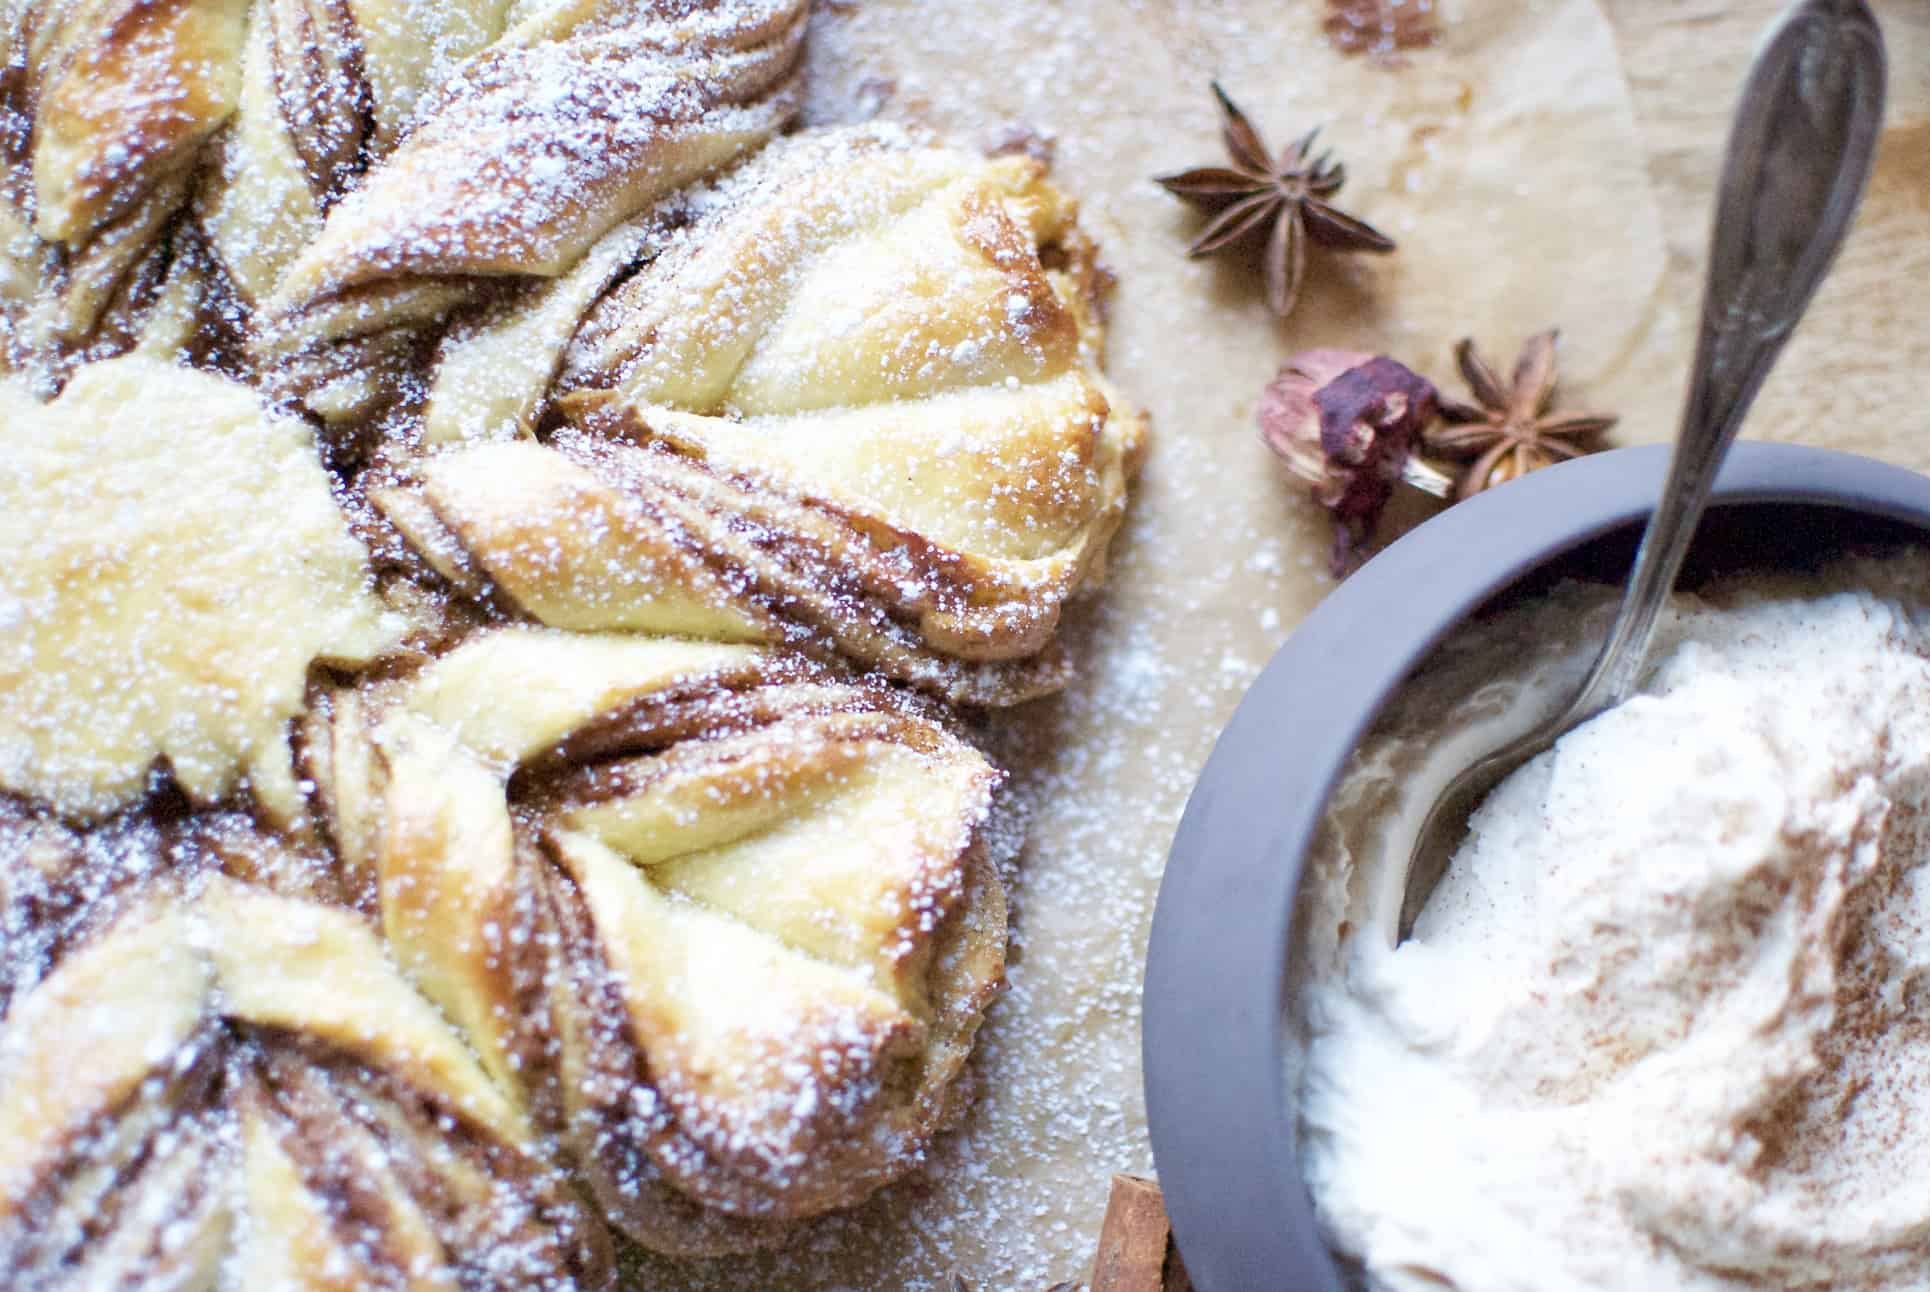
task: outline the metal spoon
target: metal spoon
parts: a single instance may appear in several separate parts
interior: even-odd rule
[[[1570,729],[1628,697],[1640,675],[1658,617],[1704,509],[1714,477],[1748,408],[1842,242],[1868,178],[1881,123],[1886,70],[1881,34],[1864,0],[1801,0],[1772,28],[1745,84],[1731,133],[1718,194],[1698,345],[1683,419],[1662,496],[1647,526],[1616,620],[1579,694],[1555,716],[1468,767],[1454,779],[1429,811],[1412,852],[1396,937],[1404,942],[1462,840],[1472,812],[1495,785]]]

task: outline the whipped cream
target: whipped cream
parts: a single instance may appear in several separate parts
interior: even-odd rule
[[[1817,575],[1738,578],[1672,604],[1642,694],[1576,729],[1491,794],[1407,944],[1392,946],[1405,848],[1434,793],[1474,750],[1529,722],[1577,683],[1614,608],[1612,590],[1571,585],[1460,632],[1401,691],[1342,778],[1301,890],[1291,973],[1289,1095],[1296,1101],[1303,1167],[1325,1230],[1364,1288],[1484,1291],[1577,1289],[1922,1288],[1930,1285],[1930,660],[1930,561],[1910,554],[1845,563]]]

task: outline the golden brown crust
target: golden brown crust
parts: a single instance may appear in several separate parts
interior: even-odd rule
[[[103,116],[84,138],[123,165],[82,238],[23,255],[27,232],[1,239],[27,294],[0,293],[11,360],[51,391],[79,362],[132,346],[200,348],[202,360],[248,365],[264,391],[321,417],[346,460],[368,457],[399,468],[382,499],[431,564],[471,594],[493,590],[542,622],[585,630],[636,629],[813,645],[966,704],[1010,704],[1062,684],[1067,671],[1053,641],[1066,600],[1099,577],[1143,443],[1144,418],[1099,375],[1101,278],[1072,204],[1027,157],[976,158],[878,128],[812,131],[765,148],[704,197],[679,191],[761,145],[792,116],[806,7],[794,0],[713,0],[707,3],[435,6],[414,41],[394,36],[418,20],[391,0],[257,0],[249,22],[231,21],[235,0],[174,0],[141,19],[167,35],[121,47],[129,85],[166,80],[191,56],[206,84],[160,126]],[[12,58],[53,47],[96,59],[123,0],[67,9],[30,7]],[[16,69],[8,86],[35,148],[60,134],[40,84],[62,81],[57,58],[43,75]],[[556,551],[580,582],[630,581],[631,592],[551,584],[538,556],[575,530],[608,539]],[[23,156],[14,203],[26,217],[60,197],[54,171]],[[523,468],[561,409],[584,433],[551,441],[570,462]],[[446,450],[411,465],[413,442]]]

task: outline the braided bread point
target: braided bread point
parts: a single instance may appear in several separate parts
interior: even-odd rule
[[[500,598],[545,623],[582,630],[636,629],[833,647],[842,655],[965,704],[1011,704],[1064,682],[1055,633],[1065,601],[1098,578],[1142,451],[1145,419],[1098,372],[1100,273],[1071,203],[1029,158],[975,158],[879,129],[817,131],[773,144],[722,183],[687,228],[659,239],[660,252],[591,309],[564,355],[562,408],[579,426],[532,443],[533,400],[504,399],[502,418],[431,418],[433,451],[377,503],[458,588]]]
[[[373,165],[392,152],[428,93],[503,34],[509,1],[430,5],[389,0],[257,0],[240,59],[236,110],[199,185],[195,209],[231,290],[251,310],[269,297],[284,270],[322,231],[324,217]]]
[[[337,692],[316,711],[304,741],[338,849],[408,972],[471,1038],[488,1069],[562,1142],[605,1210],[629,1234],[658,1251],[709,1254],[777,1242],[793,1222],[858,1201],[918,1163],[929,1140],[962,1109],[962,1067],[1004,965],[1004,894],[976,841],[998,774],[914,703],[874,686],[852,685],[800,660],[742,646],[504,628],[473,638],[409,682]]]
[[[0,57],[17,79],[13,97],[31,110],[27,149],[34,228],[41,238],[71,251],[80,248],[169,177],[191,170],[200,146],[233,112],[237,90],[236,59],[246,25],[247,0],[96,0],[92,3],[29,0],[1,38]]]
[[[489,298],[492,284],[559,277],[614,225],[768,139],[795,114],[806,7],[800,0],[717,0],[704,4],[574,4],[538,10],[426,96],[407,135],[335,207],[283,272],[264,306],[256,353],[270,364],[295,358],[297,373],[321,363],[336,344],[367,347],[372,338],[438,327],[457,307]]]
[[[396,973],[371,930],[352,913],[261,891],[215,874],[190,884],[156,881],[11,1006],[0,1029],[0,1278],[9,1288],[236,1286],[253,1288],[590,1289],[611,1283],[607,1236],[535,1150],[528,1126],[431,1008]]]

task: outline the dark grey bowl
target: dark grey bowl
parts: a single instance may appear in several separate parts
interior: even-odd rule
[[[1340,1272],[1318,1233],[1297,1161],[1294,1127],[1284,1092],[1283,977],[1291,917],[1305,851],[1344,760],[1396,686],[1451,627],[1500,595],[1515,595],[1564,575],[1621,578],[1666,469],[1665,446],[1611,451],[1550,468],[1453,507],[1393,544],[1326,597],[1264,669],[1220,738],[1185,809],[1161,886],[1152,928],[1143,999],[1143,1057],[1150,1131],[1158,1172],[1184,1263],[1201,1292],[1340,1292]],[[1741,443],[1722,473],[1684,576],[1685,585],[1723,570],[1801,564],[1861,541],[1923,541],[1930,529],[1930,477],[1853,455],[1796,446]]]

